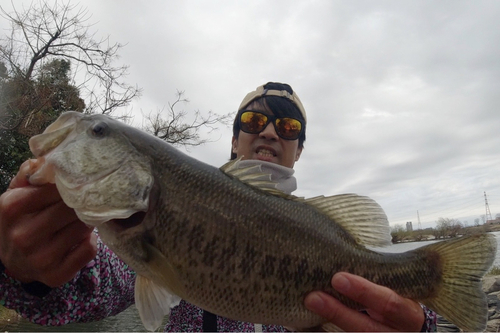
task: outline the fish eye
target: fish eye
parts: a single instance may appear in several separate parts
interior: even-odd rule
[[[99,122],[93,126],[91,130],[93,135],[97,137],[103,137],[108,132],[108,128],[109,128],[108,124],[104,122]]]

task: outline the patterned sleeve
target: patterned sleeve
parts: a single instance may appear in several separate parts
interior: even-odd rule
[[[95,259],[90,262],[77,274],[73,280],[60,287],[52,289],[44,285],[38,284],[44,287],[30,288],[4,273],[0,273],[0,304],[16,311],[25,318],[32,322],[42,325],[58,326],[74,322],[87,322],[99,320],[118,313],[129,307],[134,301],[134,295],[135,273],[108,248],[98,236],[97,242],[98,253]]]
[[[425,318],[425,320],[421,330],[421,332],[436,332],[437,330],[437,314],[433,311],[429,309],[425,306],[421,304],[421,306],[424,312]]]

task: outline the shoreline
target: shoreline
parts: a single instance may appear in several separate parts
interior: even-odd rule
[[[412,236],[406,236],[410,239],[403,238],[399,241],[391,243],[393,245],[411,243],[416,243],[430,241],[442,241],[472,234],[483,233],[487,233],[500,232],[500,224],[492,224],[490,225],[485,225],[470,227],[462,228],[462,232],[454,237],[443,237],[437,238],[431,233],[432,231],[426,229],[424,230],[414,230],[407,233],[412,233]],[[415,237],[418,233],[422,233],[417,236],[421,239],[410,238]],[[429,233],[422,234],[425,230]]]

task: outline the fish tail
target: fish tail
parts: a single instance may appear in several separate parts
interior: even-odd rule
[[[482,289],[482,278],[491,266],[496,255],[496,240],[492,234],[477,234],[450,241],[437,243],[421,248],[425,252],[438,254],[442,272],[442,279],[441,283],[432,296],[424,300],[419,301],[465,331],[482,331],[486,329],[488,313],[487,298],[485,293]]]

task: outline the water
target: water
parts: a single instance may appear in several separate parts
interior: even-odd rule
[[[101,332],[105,331],[112,332],[121,332],[126,331],[130,332],[137,331],[144,331],[142,324],[135,306],[132,306],[116,316],[107,318],[103,320],[96,322],[81,324],[71,324],[60,327],[46,327],[33,324],[26,321],[20,318],[12,312],[7,312],[0,310],[0,332],[18,331],[29,332],[41,331],[48,332],[79,332],[88,331]],[[388,252],[399,253],[408,251],[437,241],[428,241],[404,243],[395,244],[383,249],[382,252]],[[491,233],[496,236],[498,247],[500,250],[500,231]],[[494,265],[500,266],[500,256],[498,252],[494,263]]]
[[[435,240],[428,241],[414,242],[402,243],[394,244],[388,247],[376,249],[377,251],[382,252],[388,252],[399,253],[408,251],[419,247],[437,242],[439,242]],[[490,233],[495,236],[497,243],[497,252],[495,260],[493,264],[495,266],[500,266],[500,231]]]

